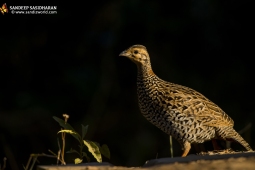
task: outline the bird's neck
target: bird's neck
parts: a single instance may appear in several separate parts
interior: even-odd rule
[[[137,78],[141,80],[143,80],[149,78],[156,76],[155,75],[150,64],[146,64],[148,65],[137,65],[138,71],[138,73]]]

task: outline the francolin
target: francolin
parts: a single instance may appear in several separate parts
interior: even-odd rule
[[[137,89],[140,111],[147,120],[167,134],[173,136],[181,145],[183,150],[182,157],[184,157],[189,153],[192,143],[202,143],[209,140],[221,139],[226,140],[233,140],[238,142],[249,151],[253,151],[249,145],[233,128],[234,122],[222,109],[198,92],[190,88],[180,85],[168,82],[161,79],[157,76],[154,73],[151,66],[150,58],[145,46],[141,45],[134,45],[121,53],[120,56],[124,56],[128,58],[136,64],[138,69],[137,80]]]

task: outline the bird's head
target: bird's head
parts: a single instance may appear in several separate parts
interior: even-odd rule
[[[138,65],[150,65],[150,60],[149,55],[147,51],[145,46],[141,45],[134,45],[132,46],[126,50],[119,54],[119,56],[124,56],[128,58],[132,61]]]

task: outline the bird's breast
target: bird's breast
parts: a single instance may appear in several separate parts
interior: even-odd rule
[[[166,114],[166,111],[162,105],[163,93],[157,83],[156,84],[153,80],[149,80],[147,81],[138,81],[137,84],[137,90],[139,105],[140,109],[142,113],[146,118],[150,118],[155,117]]]

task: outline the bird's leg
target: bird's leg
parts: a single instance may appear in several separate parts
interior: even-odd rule
[[[221,149],[216,140],[214,139],[212,139],[212,142],[214,150],[221,150]]]
[[[191,144],[187,141],[185,141],[183,145],[183,151],[184,149],[182,156],[182,157],[186,157],[189,152],[191,148]]]

